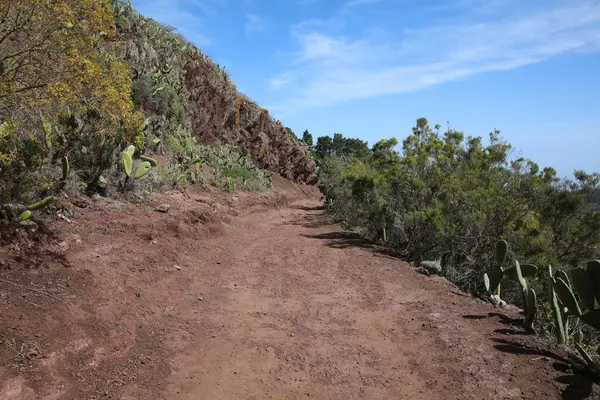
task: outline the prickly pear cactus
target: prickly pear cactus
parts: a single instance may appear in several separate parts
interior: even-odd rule
[[[145,176],[150,171],[151,167],[151,166],[150,162],[145,161],[138,166],[134,175],[135,179],[139,179]]]
[[[594,290],[594,294],[597,301],[600,302],[600,260],[594,260],[587,263],[586,269],[589,276],[592,282]]]
[[[536,276],[538,272],[537,266],[530,264],[520,264],[521,273],[523,278],[532,278]],[[504,269],[503,272],[504,276],[509,279],[518,279],[518,276],[516,266],[511,266]]]
[[[564,270],[558,269],[557,270],[555,274],[556,278],[560,278],[570,287],[572,287],[570,279],[568,275]]]
[[[557,276],[554,282],[554,289],[558,298],[564,307],[567,308],[567,315],[572,315],[579,316],[582,314],[581,309],[571,289],[567,284],[562,278]]]
[[[131,176],[133,168],[133,162],[131,154],[126,151],[122,153],[122,163],[125,173],[128,177]]]
[[[552,268],[549,264],[548,269],[548,281],[549,299],[552,310],[554,320],[555,328],[555,332],[557,339],[560,344],[564,344],[567,342],[568,334],[568,324],[563,323],[563,317],[562,313],[557,297],[556,293],[554,289],[555,281],[552,271]]]
[[[508,249],[508,245],[506,241],[502,240],[497,242],[495,249],[495,265],[487,274],[489,282],[489,288],[486,286],[486,290],[490,293],[500,296],[500,287],[501,281],[504,275],[502,267],[506,260]]]
[[[516,261],[515,264],[514,268],[515,268],[517,278],[520,284],[524,291],[526,291],[528,287],[527,282],[524,277],[521,269],[519,261]]]
[[[508,245],[506,241],[505,240],[501,240],[497,242],[495,252],[495,256],[496,268],[498,269],[502,269],[502,267],[505,263],[508,251]]]
[[[54,198],[51,196],[49,196],[36,203],[32,204],[27,207],[27,209],[32,211],[37,210],[43,208],[47,206],[52,202]]]
[[[532,288],[527,288],[527,298],[525,310],[527,320],[533,323],[537,314],[537,298],[535,290]]]
[[[600,330],[600,309],[596,309],[594,310],[588,310],[581,314],[579,318],[586,324],[592,327],[597,330]]]
[[[24,212],[19,215],[18,220],[21,221],[25,221],[29,219],[30,219],[32,214],[30,210],[25,210]]]
[[[576,290],[585,308],[591,310],[595,308],[595,303],[594,286],[590,276],[587,271],[582,268],[576,268],[571,271],[571,278],[573,286]]]
[[[61,161],[62,165],[62,179],[63,181],[67,180],[67,179],[69,175],[69,162],[67,157],[65,156],[64,156]]]
[[[140,158],[142,161],[149,162],[152,167],[157,167],[157,161],[152,158],[145,156],[141,155]]]

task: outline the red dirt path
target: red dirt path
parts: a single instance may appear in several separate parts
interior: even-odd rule
[[[571,374],[561,360],[564,353],[526,335],[518,325],[519,314],[513,309],[499,309],[463,294],[445,280],[421,275],[412,267],[364,243],[324,218],[319,202],[306,197],[287,206],[281,197],[240,194],[234,197],[200,192],[160,197],[156,204],[167,202],[173,206],[166,215],[147,207],[109,201],[89,202],[74,208],[73,222],[53,221],[52,232],[31,248],[0,247],[0,400],[54,399],[392,399],[584,399],[592,386],[584,377]],[[15,241],[26,244],[33,236],[21,233]]]

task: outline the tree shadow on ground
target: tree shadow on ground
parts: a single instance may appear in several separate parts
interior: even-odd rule
[[[518,335],[525,336],[529,336],[533,334],[524,330],[514,329],[497,329],[493,332],[500,334],[510,336]]]
[[[325,240],[327,246],[337,249],[358,248],[371,250],[376,255],[384,256],[395,259],[401,260],[401,258],[397,252],[372,242],[365,239],[358,233],[346,231],[336,231],[313,235],[302,235],[302,236],[310,239]]]
[[[594,384],[597,379],[591,372],[582,367],[574,367],[573,363],[568,359],[553,352],[546,350],[529,346],[519,343],[497,338],[491,340],[497,343],[493,347],[502,352],[517,355],[535,355],[555,360],[553,367],[556,371],[569,374],[556,377],[555,381],[568,386],[563,391],[561,395],[561,399],[566,400],[581,400],[590,398],[594,393]]]
[[[335,222],[332,221],[323,214],[319,213],[320,214],[310,214],[306,215],[299,219],[288,223],[288,224],[298,226],[309,228],[313,228],[313,229],[325,227],[335,225]]]
[[[492,338],[491,340],[495,343],[493,347],[498,351],[520,356],[534,356],[545,357],[554,361],[553,367],[556,371],[566,374],[555,378],[555,381],[568,386],[563,391],[561,395],[561,399],[566,400],[581,400],[589,398],[593,394],[594,384],[597,380],[593,373],[577,363],[570,359],[551,351],[500,338]],[[498,313],[491,312],[486,315],[463,315],[463,319],[478,320],[497,317],[499,322],[509,327],[504,329],[496,329],[494,332],[505,335],[531,335],[531,333],[524,330],[522,326],[523,322],[521,319],[511,317]]]
[[[558,382],[568,386],[562,391],[561,399],[566,400],[580,400],[587,399],[594,395],[594,381],[589,377],[579,374],[570,374],[561,376],[555,379]],[[555,362],[552,367],[559,372],[568,373],[571,371],[571,367],[567,364]]]
[[[325,240],[327,246],[337,249],[344,249],[353,247],[371,250],[375,255],[387,257],[399,260],[403,260],[402,256],[394,250],[368,240],[363,237],[359,234],[355,232],[341,230],[319,234],[311,235],[301,235],[310,239]],[[289,223],[293,225],[311,228],[320,228],[339,224],[329,217],[322,206],[317,207],[292,206],[292,208],[307,211],[314,211],[321,210],[322,212],[315,214],[309,214],[305,215],[299,220],[297,220]]]
[[[340,249],[344,249],[352,247],[355,247],[371,249],[374,245],[372,244],[362,238],[359,234],[352,232],[337,231],[335,232],[329,232],[320,234],[310,235],[302,235],[307,238],[314,239],[326,240],[328,246],[333,248]]]
[[[499,351],[516,355],[536,355],[555,360],[553,367],[556,371],[566,374],[555,378],[556,382],[567,385],[561,395],[561,400],[581,400],[589,398],[593,394],[596,378],[581,366],[577,367],[568,359],[553,352],[494,337],[494,348]],[[344,249],[353,247],[371,250],[376,255],[381,255],[396,259],[402,259],[398,253],[367,240],[357,233],[348,231],[335,231],[318,234],[306,234],[301,236],[311,239],[326,241],[327,246],[337,249]],[[491,312],[486,315],[463,315],[464,319],[477,320],[497,317],[499,322],[508,327],[503,329],[496,329],[495,333],[506,335],[517,335],[528,336],[533,334],[523,329],[523,320],[519,318],[513,318],[497,312]],[[314,228],[335,225],[324,213],[306,215],[302,221],[293,224]]]
[[[313,207],[305,206],[293,205],[289,208],[306,211],[325,211],[325,207],[323,206],[319,206]]]
[[[477,320],[490,318],[497,317],[500,323],[514,327],[515,326],[521,326],[523,322],[521,319],[516,318],[512,318],[506,315],[499,313],[491,312],[486,315],[463,315],[462,317],[466,319]]]

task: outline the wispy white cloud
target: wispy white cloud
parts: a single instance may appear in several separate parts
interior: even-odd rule
[[[453,19],[440,20],[432,27],[405,29],[384,40],[367,34],[359,35],[332,33],[325,28],[330,24],[319,24],[314,21],[293,26],[292,35],[298,47],[286,70],[271,80],[271,88],[282,90],[286,97],[270,108],[285,114],[293,110],[331,105],[351,100],[415,91],[485,72],[508,70],[547,60],[571,52],[600,50],[600,2],[584,0],[548,0],[544,9],[522,9],[518,0],[490,0],[485,3],[503,12],[496,15],[481,13],[482,0],[454,0]],[[338,19],[345,19],[341,13]]]
[[[290,79],[285,77],[286,76],[278,76],[280,77],[275,77],[269,80],[269,86],[274,89],[278,89],[285,86],[290,83]]]
[[[260,32],[264,30],[265,26],[265,22],[264,18],[256,14],[250,13],[246,13],[245,17],[244,30],[247,35],[249,35],[256,32]]]

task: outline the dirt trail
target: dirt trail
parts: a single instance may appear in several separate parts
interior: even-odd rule
[[[93,225],[90,219],[63,231],[61,238],[71,238],[60,263],[42,257],[27,279],[21,279],[23,259],[5,262],[0,277],[12,284],[0,283],[1,323],[0,399],[306,399],[585,399],[592,386],[585,378],[567,373],[560,353],[526,335],[518,326],[516,310],[498,309],[464,295],[445,280],[421,275],[410,266],[362,242],[326,220],[316,201],[304,200],[287,207],[231,217],[219,229],[202,230],[198,225],[211,225],[208,206],[189,199],[167,215],[144,211],[113,226],[107,222],[113,214],[100,214],[106,226]],[[187,225],[177,221],[191,213]],[[36,289],[28,291],[14,283]]]

